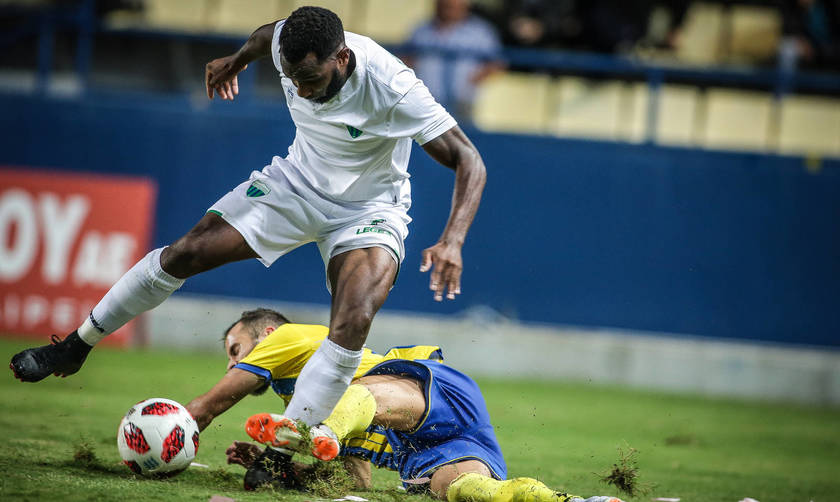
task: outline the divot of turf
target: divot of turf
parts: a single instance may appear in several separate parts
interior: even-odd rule
[[[337,460],[326,462],[316,460],[313,465],[314,469],[312,473],[304,479],[304,487],[307,492],[310,492],[320,497],[330,499],[342,497],[355,489],[355,482],[345,468],[342,462]]]
[[[619,453],[619,462],[615,463],[610,471],[605,474],[599,475],[601,481],[609,485],[613,485],[621,491],[631,497],[638,495],[643,495],[649,493],[652,487],[650,485],[638,483],[638,468],[637,459],[638,451],[625,443],[623,449],[621,445],[617,448]]]
[[[307,452],[311,451],[312,447],[312,441],[310,435],[311,427],[304,422],[300,420],[295,420],[295,424],[298,431],[301,436],[301,441],[300,448],[302,452]]]
[[[355,488],[355,482],[339,459],[326,462],[312,458],[312,470],[302,479],[304,491],[329,499],[342,497]],[[310,432],[312,427],[297,419],[295,424],[302,438],[300,449],[305,454],[311,451],[313,446]]]
[[[78,464],[84,467],[100,467],[100,462],[96,455],[94,448],[90,440],[81,436],[79,440],[74,446],[73,460]]]

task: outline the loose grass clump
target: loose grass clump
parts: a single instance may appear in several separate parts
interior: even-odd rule
[[[312,471],[303,481],[305,491],[312,493],[320,497],[330,499],[343,497],[356,488],[355,481],[348,472],[341,461],[337,460],[326,462],[315,460]]]
[[[96,467],[101,467],[101,463],[97,457],[93,446],[90,440],[81,436],[78,442],[74,444],[73,451],[73,462],[87,468]]]
[[[631,497],[637,495],[642,495],[650,492],[651,487],[638,481],[638,468],[637,459],[638,451],[625,443],[624,447],[618,446],[619,456],[619,461],[613,465],[609,472],[605,474],[599,475],[601,481],[607,484],[614,486],[624,493]]]

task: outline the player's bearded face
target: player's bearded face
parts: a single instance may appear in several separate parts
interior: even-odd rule
[[[346,81],[346,76],[342,75],[338,68],[336,66],[332,71],[330,81],[325,90],[323,96],[313,99],[313,101],[323,104],[330,100],[333,97],[338,94],[343,85]]]
[[[299,63],[291,64],[281,55],[281,65],[285,73],[298,89],[298,94],[308,100],[321,104],[325,103],[337,95],[347,80],[351,70],[348,66],[349,59],[349,50],[345,49],[346,53],[341,53],[342,49],[322,63],[318,63],[313,53],[311,53]]]

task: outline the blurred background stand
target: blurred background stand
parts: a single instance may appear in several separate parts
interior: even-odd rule
[[[60,261],[46,259],[46,250],[57,242],[38,207],[104,199],[121,207],[107,183],[123,187],[139,180],[156,195],[148,212],[152,248],[170,243],[194,224],[214,200],[286,149],[294,135],[275,67],[265,59],[242,73],[236,103],[208,102],[204,87],[204,64],[238,49],[254,29],[306,4],[324,5],[339,14],[348,30],[371,36],[423,73],[421,60],[435,61],[440,71],[427,82],[455,114],[484,157],[490,176],[483,204],[465,247],[464,291],[458,301],[439,305],[426,295],[429,279],[415,271],[420,251],[436,239],[449,210],[441,198],[452,177],[416,148],[412,159],[413,219],[404,270],[373,330],[371,343],[442,343],[452,361],[474,373],[587,380],[713,394],[840,404],[840,233],[840,73],[836,49],[840,31],[835,0],[733,1],[484,0],[471,2],[420,0],[0,0],[0,174],[6,176],[0,190],[0,333],[61,332],[47,321],[69,322],[96,291],[77,283],[101,251],[103,263],[123,263],[126,231],[84,218],[74,235],[67,228]],[[140,326],[133,343],[218,351],[216,334],[236,311],[262,304],[278,305],[299,321],[326,322],[328,300],[318,254],[302,248],[267,270],[255,262],[233,264],[194,278]],[[440,24],[441,8],[460,8],[454,22]],[[24,277],[37,278],[45,287],[25,294]],[[80,298],[69,303],[62,292],[80,287]],[[446,38],[465,25],[467,37]],[[34,182],[36,170],[53,183]],[[511,357],[511,342],[524,352]],[[281,279],[295,289],[276,288]],[[13,261],[29,268],[11,271]],[[470,92],[455,91],[468,81]]]

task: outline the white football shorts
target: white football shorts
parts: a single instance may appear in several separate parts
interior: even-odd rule
[[[295,174],[293,169],[284,158],[274,157],[272,164],[259,171],[253,171],[248,181],[243,182],[215,203],[208,211],[218,214],[238,231],[267,268],[278,258],[302,245],[312,242],[317,244],[326,269],[331,257],[358,248],[380,247],[389,252],[399,268],[405,254],[404,241],[408,234],[408,224],[411,220],[404,205],[381,202],[351,203],[326,199]],[[331,290],[328,277],[326,286]]]

